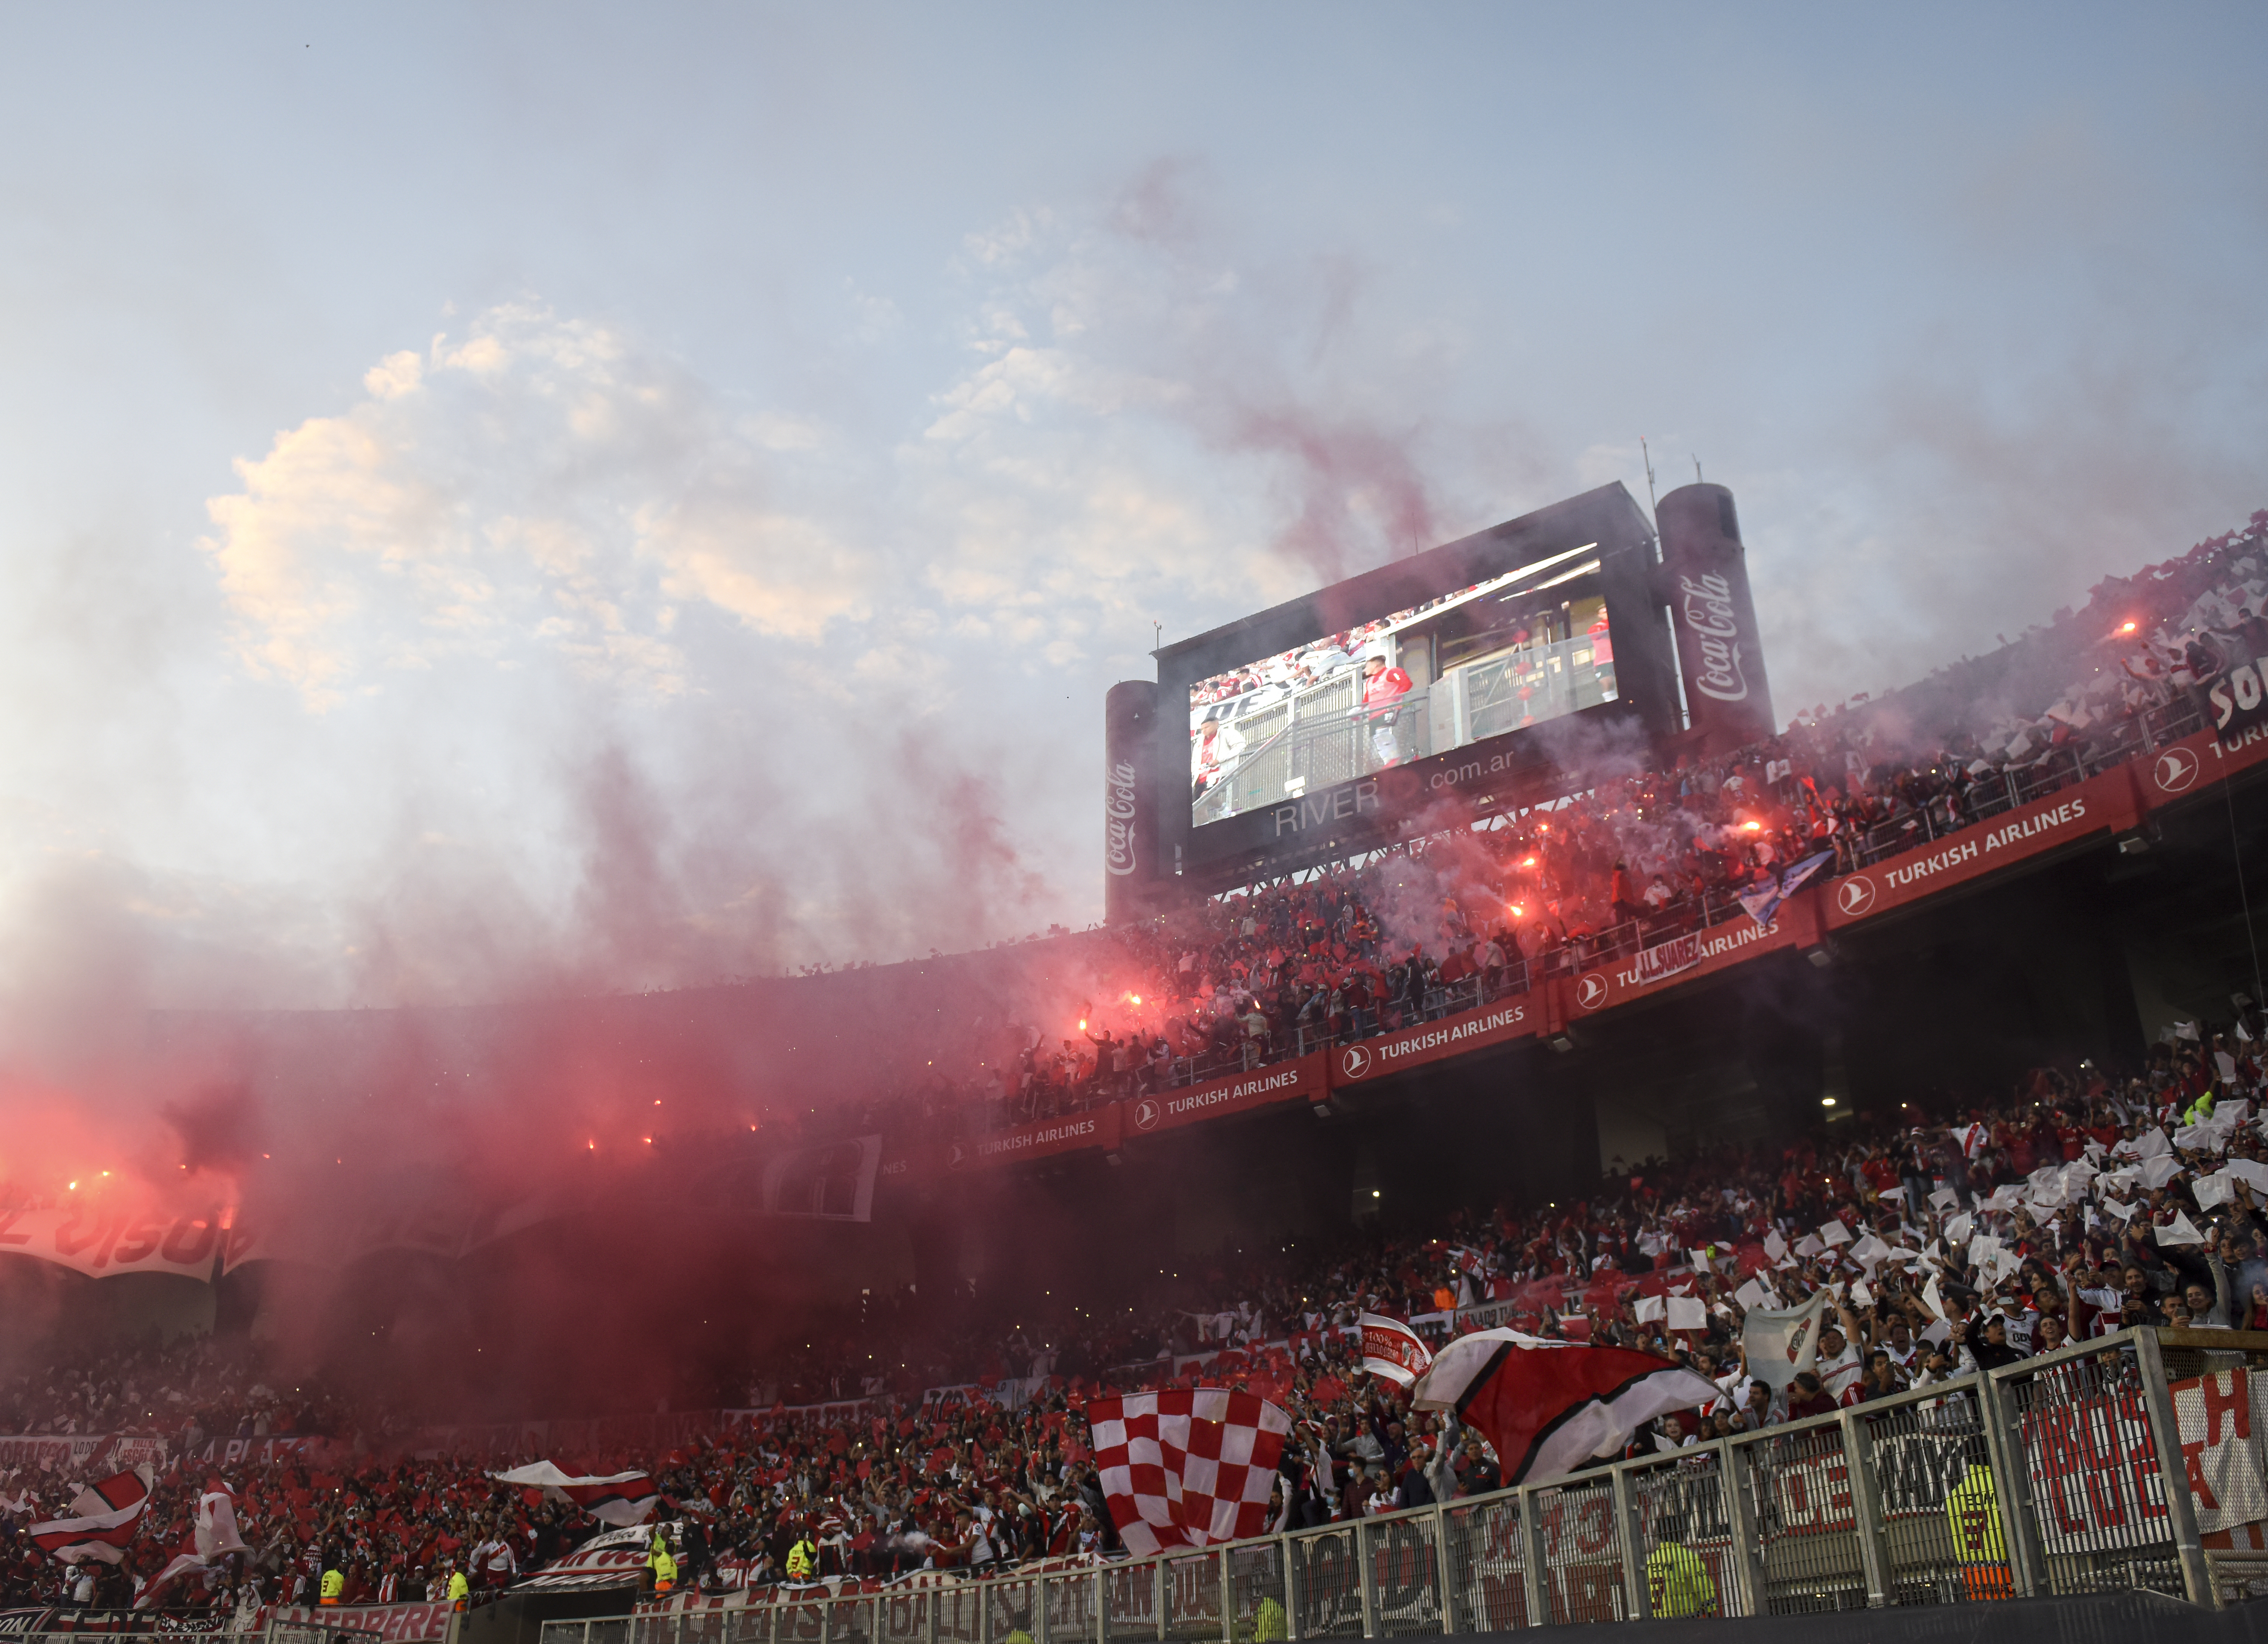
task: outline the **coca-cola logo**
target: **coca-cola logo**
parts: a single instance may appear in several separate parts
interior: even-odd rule
[[[1123,876],[1134,873],[1137,863],[1134,832],[1137,807],[1137,777],[1132,764],[1122,762],[1113,764],[1106,785],[1106,866],[1109,874]]]
[[[1708,572],[1697,579],[1680,577],[1684,622],[1697,642],[1697,652],[1690,663],[1693,687],[1702,695],[1724,702],[1745,701],[1749,690],[1742,672],[1739,621],[1734,608],[1731,586],[1726,577]]]

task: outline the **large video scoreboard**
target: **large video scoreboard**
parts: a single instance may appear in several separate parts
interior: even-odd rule
[[[1681,729],[1680,689],[1651,524],[1624,488],[1615,483],[1161,648],[1156,689],[1118,687],[1109,712],[1111,847],[1115,918],[1129,910],[1138,883],[1170,879],[1199,894],[1432,828],[1538,790],[1588,751],[1649,747]]]

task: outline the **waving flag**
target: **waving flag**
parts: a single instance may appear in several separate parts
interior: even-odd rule
[[[1394,1319],[1366,1312],[1359,1316],[1365,1372],[1408,1386],[1432,1363],[1432,1354],[1425,1341],[1406,1324]]]
[[[1283,1410],[1254,1394],[1201,1388],[1093,1398],[1086,1407],[1106,1503],[1128,1551],[1141,1558],[1168,1547],[1207,1545],[1263,1533],[1275,1471],[1292,1424]]]
[[[1418,1409],[1452,1409],[1486,1436],[1500,1459],[1506,1485],[1543,1482],[1564,1475],[1593,1459],[1615,1456],[1644,1423],[1666,1412],[1706,1406],[1720,1397],[1719,1389],[1697,1373],[1643,1353],[1618,1348],[1573,1345],[1500,1328],[1451,1341],[1411,1389],[1411,1404]]]
[[[549,1500],[573,1503],[605,1522],[619,1528],[639,1524],[652,1514],[659,1498],[657,1486],[647,1472],[636,1471],[605,1476],[570,1476],[549,1460],[490,1476],[505,1484],[540,1488]]]
[[[1780,905],[1832,859],[1832,851],[1820,851],[1792,864],[1784,864],[1777,874],[1738,894],[1737,899],[1760,925],[1769,925]]]
[[[117,1564],[135,1535],[138,1520],[147,1504],[151,1482],[147,1469],[114,1474],[81,1490],[72,1503],[75,1517],[31,1525],[28,1534],[40,1550],[67,1564],[90,1558]]]

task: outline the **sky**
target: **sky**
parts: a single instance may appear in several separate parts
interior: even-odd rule
[[[537,7],[7,8],[0,18],[0,1041],[32,1046],[140,1005],[369,1006],[661,987],[963,947],[1100,916],[1101,697],[1167,641],[1603,483],[1647,497],[1643,436],[1665,490],[1701,472],[1737,494],[1778,714],[1909,681],[2268,505],[2268,125],[2258,115],[2268,15],[2250,6],[1839,9],[1753,6]]]

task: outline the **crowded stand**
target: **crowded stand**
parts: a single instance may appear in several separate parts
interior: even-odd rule
[[[1504,1481],[1486,1440],[1447,1413],[1414,1411],[1403,1387],[1365,1372],[1354,1323],[1365,1313],[1399,1318],[1437,1342],[1487,1325],[1644,1351],[1692,1366],[1720,1390],[1711,1404],[1662,1417],[1637,1445],[1666,1449],[1846,1406],[2138,1323],[2268,1329],[2268,1142],[2259,1117],[2261,1016],[2250,1003],[2230,1021],[2184,1026],[2126,1077],[2088,1066],[2037,1069],[1990,1110],[1828,1124],[1815,1136],[1617,1169],[1580,1200],[1445,1213],[1436,1227],[1181,1274],[1120,1301],[1142,1328],[1082,1326],[1068,1307],[997,1348],[1002,1360],[1037,1349],[1039,1374],[946,1389],[887,1390],[827,1407],[718,1410],[676,1419],[676,1439],[556,1459],[601,1472],[645,1468],[689,1585],[986,1567],[1117,1549],[1080,1411],[1102,1391],[1220,1384],[1276,1401],[1293,1420],[1270,1522],[1300,1528],[1488,1492]],[[347,1603],[492,1596],[603,1530],[591,1517],[492,1475],[532,1456],[355,1408],[310,1383],[271,1386],[254,1347],[201,1338],[101,1351],[12,1382],[4,1401],[14,1430],[157,1437],[156,1489],[119,1564],[57,1565],[29,1546],[26,1526],[63,1513],[78,1481],[30,1463],[0,1476],[6,1602],[246,1607],[307,1597],[333,1573]],[[1795,1309],[1815,1295],[1828,1311],[1813,1363],[1782,1387],[1751,1374],[1742,1331],[1749,1311]],[[152,1583],[189,1548],[201,1497],[227,1495],[244,1551]],[[1073,1368],[1154,1343],[1139,1360]]]
[[[318,1369],[240,1336],[94,1344],[0,1376],[0,1606],[193,1607],[249,1614],[279,1603],[480,1602],[610,1533],[639,1548],[659,1523],[683,1584],[707,1589],[986,1568],[1122,1552],[1082,1411],[1099,1395],[1205,1385],[1256,1392],[1292,1418],[1268,1522],[1296,1529],[1488,1493],[1508,1481],[1485,1436],[1364,1368],[1362,1316],[1396,1318],[1435,1345],[1491,1327],[1645,1352],[1697,1370],[1718,1396],[1655,1420],[1635,1446],[1665,1450],[1832,1411],[2139,1324],[2268,1330],[2268,1144],[2260,1003],[2239,995],[2228,1019],[2182,1023],[2133,1067],[2042,1066],[1989,1107],[1841,1117],[1811,1132],[1621,1165],[1562,1199],[1439,1207],[1429,1225],[1367,1229],[1178,1266],[1109,1294],[1020,1296],[1005,1335],[946,1298],[881,1294],[815,1312],[806,1346],[672,1395],[681,1414],[648,1422],[547,1411],[550,1453],[534,1451],[523,1429],[449,1427],[453,1412],[342,1392]],[[1974,823],[2198,728],[2190,689],[2268,651],[2268,512],[2247,527],[2094,591],[2084,610],[1888,698],[1800,715],[1782,736],[1721,758],[1602,756],[1575,795],[1125,926],[1044,939],[1098,983],[1071,1029],[992,1026],[924,1059],[918,1082],[767,1118],[764,1139],[979,1132],[1051,1117],[1437,1018],[1690,930],[1746,916],[1797,866],[1830,877]],[[151,1486],[117,1557],[59,1562],[34,1543],[32,1526],[66,1518],[106,1461],[146,1469]],[[650,1476],[652,1515],[616,1530],[549,1490],[495,1477],[545,1460],[575,1474]],[[1816,1353],[1792,1378],[1751,1374],[1749,1324],[1817,1305]]]
[[[777,1115],[775,1137],[882,1128],[899,1137],[995,1131],[1215,1077],[1475,1007],[1656,942],[1740,918],[1801,873],[1828,879],[1984,822],[2198,729],[2191,687],[2268,651],[2268,510],[2246,527],[2092,590],[2088,604],[1988,657],[1967,660],[1899,692],[1800,713],[1782,735],[1718,758],[1602,754],[1575,795],[1408,841],[1360,860],[1211,899],[1140,924],[1037,940],[1096,982],[1073,1022],[996,1024],[966,1043],[933,1045],[908,1086],[856,1104]]]

